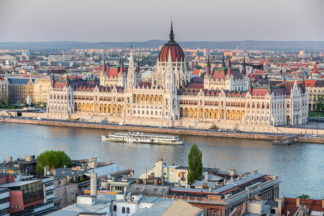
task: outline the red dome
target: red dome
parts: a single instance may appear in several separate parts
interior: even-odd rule
[[[164,61],[164,62],[168,61],[169,57],[169,53],[171,52],[172,62],[179,61],[177,62],[184,61],[185,56],[183,51],[179,44],[175,42],[174,37],[172,23],[171,24],[171,29],[169,37],[170,39],[164,46],[161,50],[159,54],[159,61]]]

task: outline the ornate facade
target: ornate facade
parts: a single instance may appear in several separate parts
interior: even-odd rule
[[[8,103],[8,81],[6,77],[0,76],[0,103]]]
[[[122,76],[121,80],[112,85],[108,84],[114,82],[100,78],[100,84],[95,82],[89,83],[65,80],[53,82],[49,93],[47,110],[48,116],[52,118],[68,118],[72,115],[79,115],[98,116],[109,122],[122,122],[133,124],[191,127],[209,127],[213,126],[222,127],[230,124],[232,129],[257,128],[289,124],[293,125],[307,122],[308,107],[307,102],[307,93],[304,85],[293,82],[285,82],[277,86],[265,85],[258,87],[253,87],[246,73],[245,64],[243,64],[242,71],[231,69],[230,64],[225,68],[215,70],[211,73],[210,64],[207,65],[205,77],[202,83],[190,83],[191,78],[186,66],[186,60],[182,49],[174,40],[174,34],[171,26],[170,39],[162,49],[157,60],[157,69],[153,73],[152,82],[138,82],[132,52],[131,50],[127,73],[119,68],[116,73],[117,77]]]

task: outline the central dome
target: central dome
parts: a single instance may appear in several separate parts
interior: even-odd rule
[[[171,28],[169,36],[169,40],[160,51],[158,59],[160,62],[164,62],[168,61],[169,57],[169,53],[171,53],[172,61],[173,62],[179,61],[178,62],[184,61],[184,53],[182,49],[179,45],[174,39],[173,26],[171,22]]]

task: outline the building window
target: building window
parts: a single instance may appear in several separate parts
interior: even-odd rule
[[[131,213],[130,212],[130,208],[128,206],[127,208],[127,214]]]
[[[113,211],[116,212],[117,210],[117,206],[115,204],[113,207]]]
[[[214,211],[213,214],[213,216],[217,216],[217,211]]]
[[[122,207],[122,213],[125,213],[125,207]]]

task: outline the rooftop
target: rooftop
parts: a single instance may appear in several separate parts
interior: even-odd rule
[[[75,203],[57,211],[48,214],[48,216],[63,216],[61,215],[68,216],[75,216],[79,215],[79,213],[91,212],[92,213],[98,213],[103,211],[108,208],[109,209],[110,209],[111,201],[114,200],[115,200],[116,196],[114,195],[97,195],[96,203],[94,205],[82,204]]]

